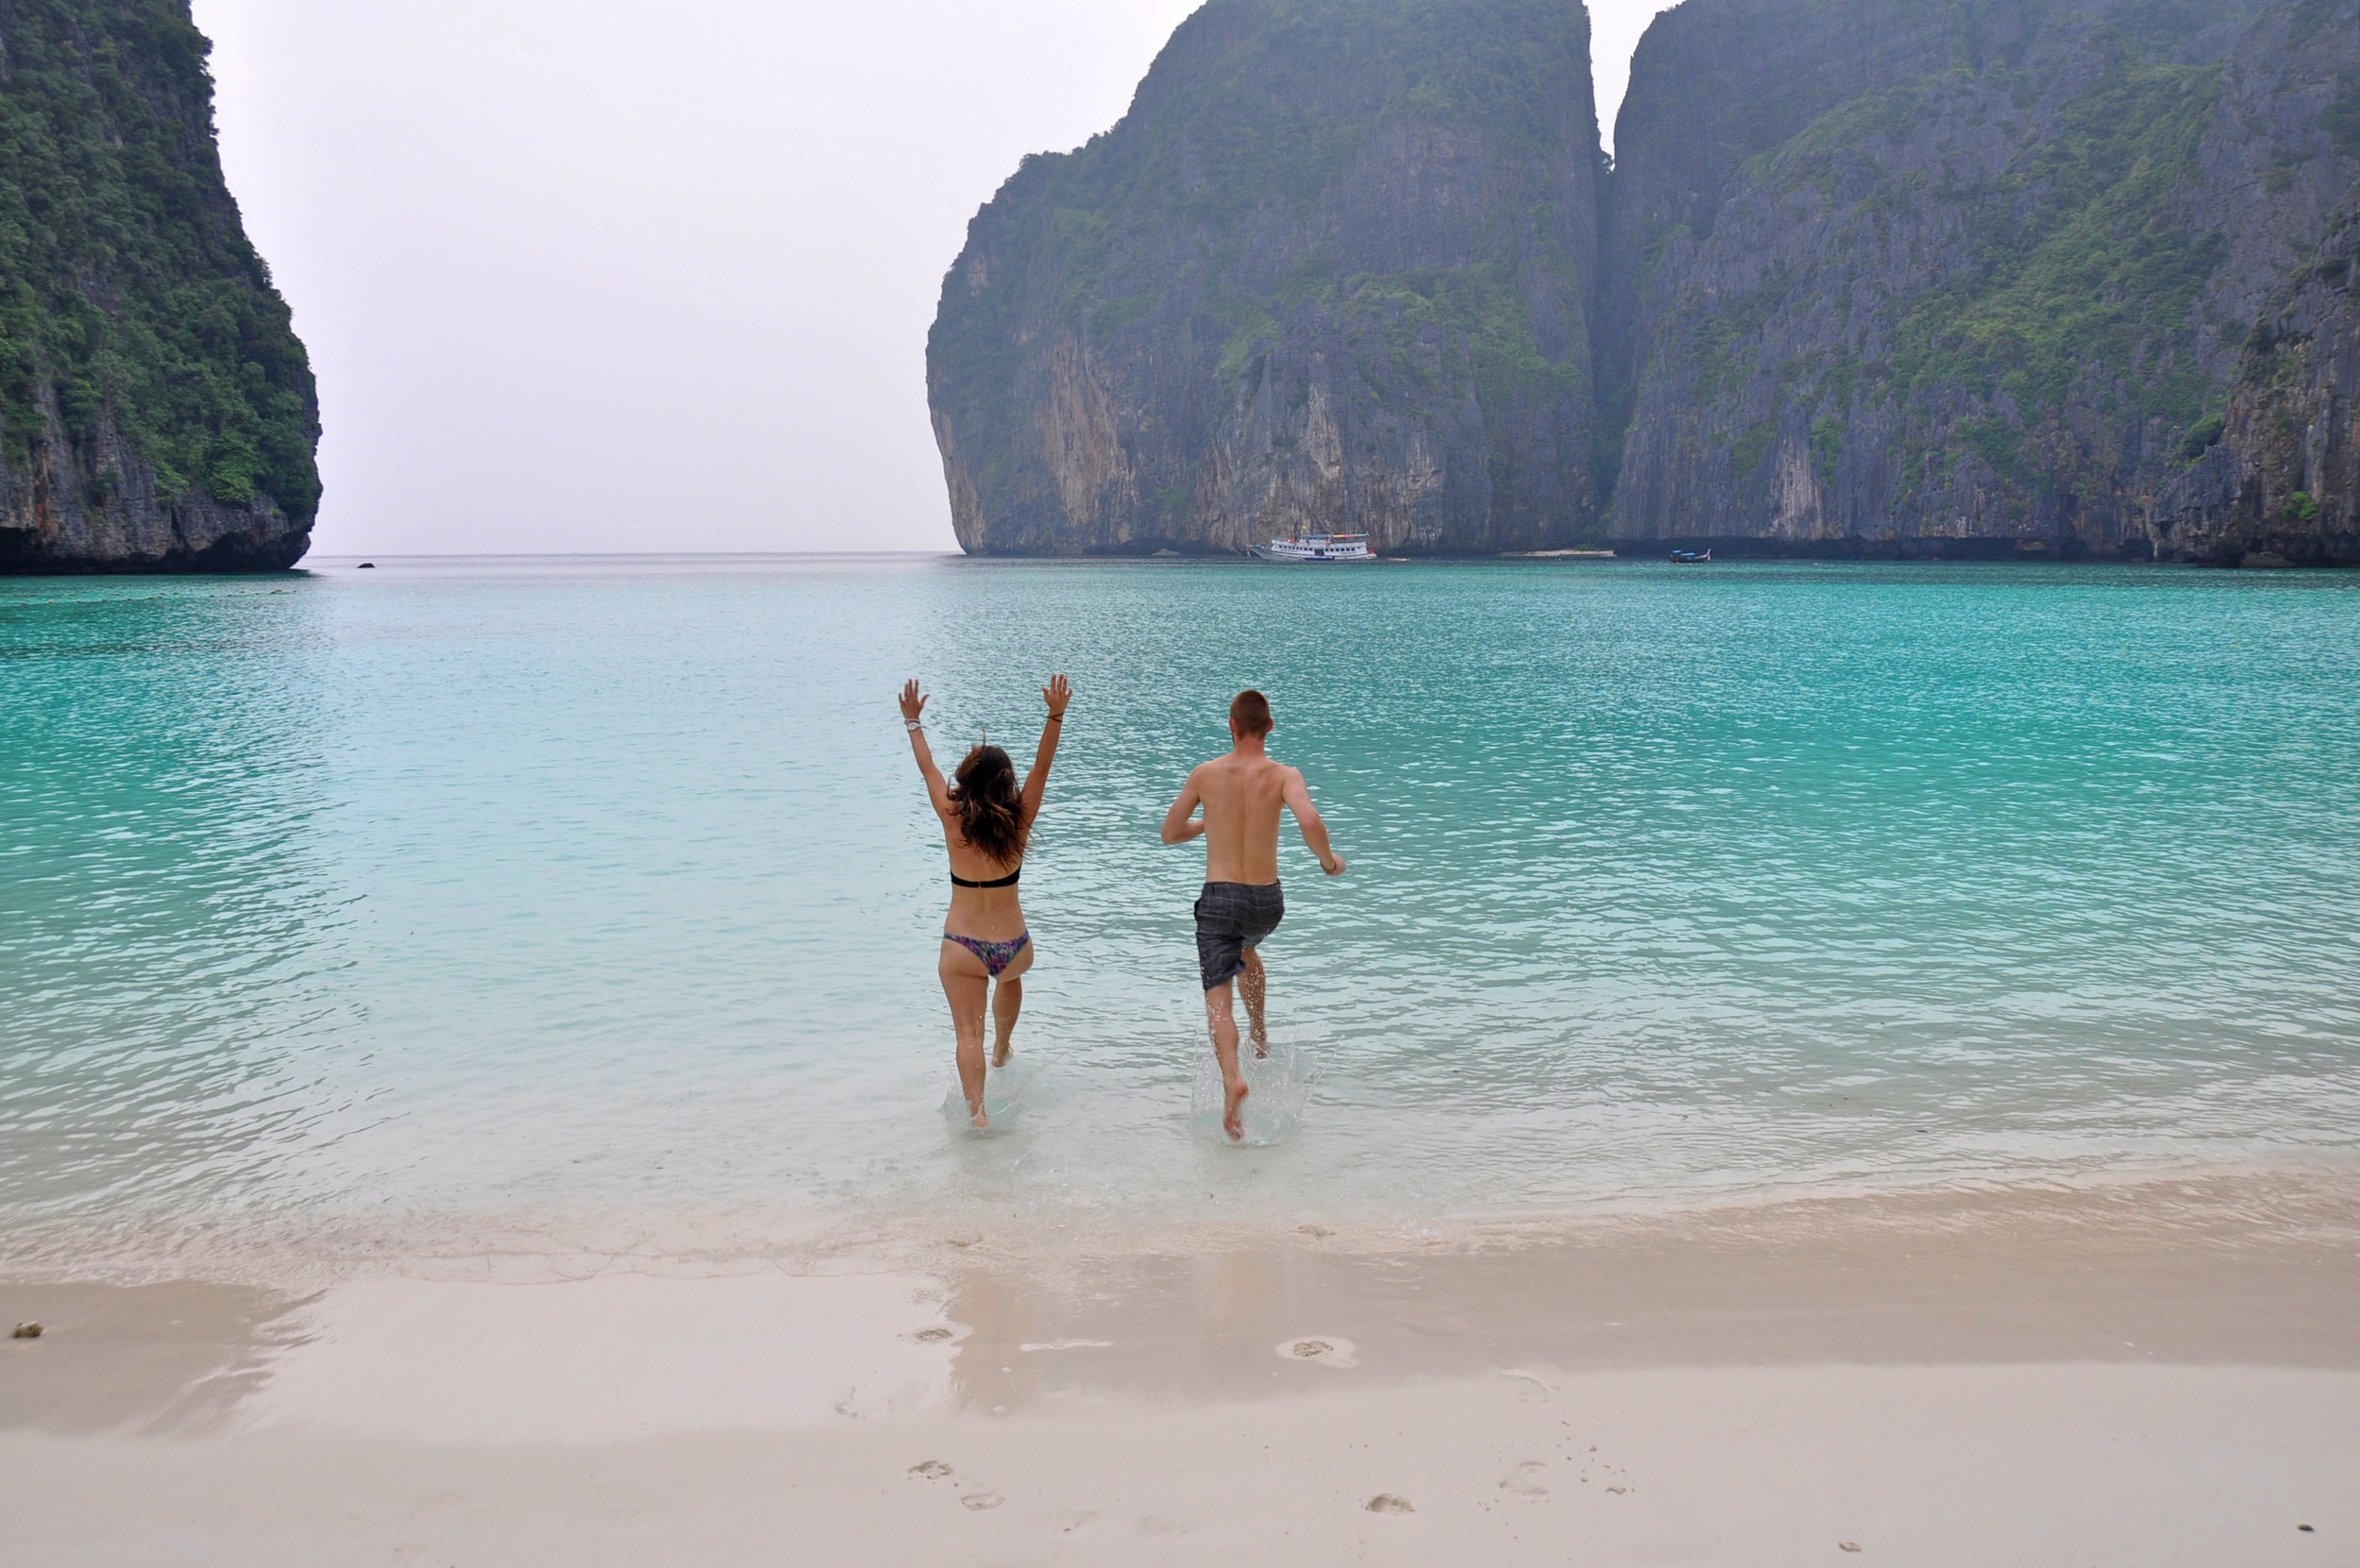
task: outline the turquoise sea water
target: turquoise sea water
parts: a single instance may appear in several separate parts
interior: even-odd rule
[[[0,582],[0,1263],[167,1256],[255,1236],[282,1246],[452,1247],[496,1218],[559,1243],[620,1217],[726,1215],[738,1240],[920,1214],[1084,1222],[1357,1214],[1414,1222],[1903,1186],[2055,1180],[2232,1165],[2352,1162],[2360,1137],[2360,577],[2149,568],[1602,563],[1301,567],[844,559],[329,562],[293,579]],[[1264,1085],[1264,1148],[1221,1148],[1191,1111],[1205,1057],[1188,915],[1202,852],[1160,847],[1156,821],[1189,764],[1222,747],[1225,699],[1249,683],[1273,697],[1276,754],[1304,767],[1353,871],[1329,883],[1289,835],[1287,921],[1269,947],[1279,1069]],[[934,970],[946,892],[942,856],[891,700],[905,674],[926,682],[938,749],[988,731],[1028,755],[1051,670],[1079,691],[1022,892],[1038,946],[1003,1134],[969,1140],[945,1121],[952,1038]]]

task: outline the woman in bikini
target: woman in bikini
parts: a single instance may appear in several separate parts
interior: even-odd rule
[[[1017,892],[1020,865],[1040,805],[1071,689],[1065,677],[1057,674],[1042,691],[1049,712],[1034,763],[1020,789],[1008,753],[997,746],[978,745],[958,764],[954,783],[947,783],[931,754],[920,718],[927,700],[914,679],[906,683],[899,700],[916,759],[945,834],[952,887],[937,970],[954,1019],[957,1067],[972,1126],[986,1127],[983,1029],[987,989],[997,1030],[992,1066],[1005,1065],[1021,1002],[1020,979],[1035,958]]]

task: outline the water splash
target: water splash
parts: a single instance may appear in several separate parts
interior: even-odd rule
[[[1300,1129],[1317,1071],[1309,1055],[1293,1043],[1273,1041],[1266,1057],[1256,1057],[1250,1042],[1241,1042],[1240,1068],[1250,1089],[1241,1115],[1244,1147],[1266,1147],[1290,1140]],[[1225,1097],[1217,1061],[1208,1044],[1203,1048],[1196,1062],[1191,1095],[1190,1127],[1197,1138],[1228,1144],[1222,1124]]]
[[[1030,1054],[1014,1056],[1005,1068],[986,1068],[985,1090],[985,1108],[988,1127],[978,1129],[969,1125],[964,1093],[954,1079],[945,1093],[940,1111],[952,1131],[963,1136],[981,1138],[1002,1136],[1015,1130],[1030,1094],[1041,1075],[1042,1066],[1038,1058]]]

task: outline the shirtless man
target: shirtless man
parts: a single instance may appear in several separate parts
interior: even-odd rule
[[[1266,972],[1256,950],[1284,918],[1277,857],[1281,805],[1292,811],[1305,842],[1329,877],[1344,874],[1346,864],[1334,851],[1300,771],[1268,758],[1264,746],[1273,724],[1268,700],[1259,691],[1247,690],[1233,700],[1228,719],[1234,750],[1194,769],[1162,822],[1162,842],[1176,846],[1203,835],[1207,844],[1206,881],[1194,908],[1208,1023],[1225,1088],[1224,1131],[1233,1142],[1242,1138],[1241,1104],[1249,1090],[1239,1067],[1239,1037],[1233,1012],[1232,983],[1240,979],[1257,1055],[1267,1054]],[[1203,819],[1191,819],[1201,802]]]

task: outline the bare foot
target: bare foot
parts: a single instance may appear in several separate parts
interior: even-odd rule
[[[1257,1034],[1254,1037],[1255,1054],[1257,1059],[1266,1059],[1268,1054],[1269,1043],[1266,1035]]]
[[[1012,1042],[1003,1040],[998,1043],[991,1060],[991,1065],[995,1068],[1005,1068],[1012,1055]]]
[[[1226,1104],[1223,1121],[1223,1130],[1231,1141],[1242,1141],[1241,1105],[1249,1091],[1246,1083],[1241,1078],[1226,1087]]]
[[[970,1128],[987,1131],[988,1125],[986,1110],[981,1102],[970,1104]]]

